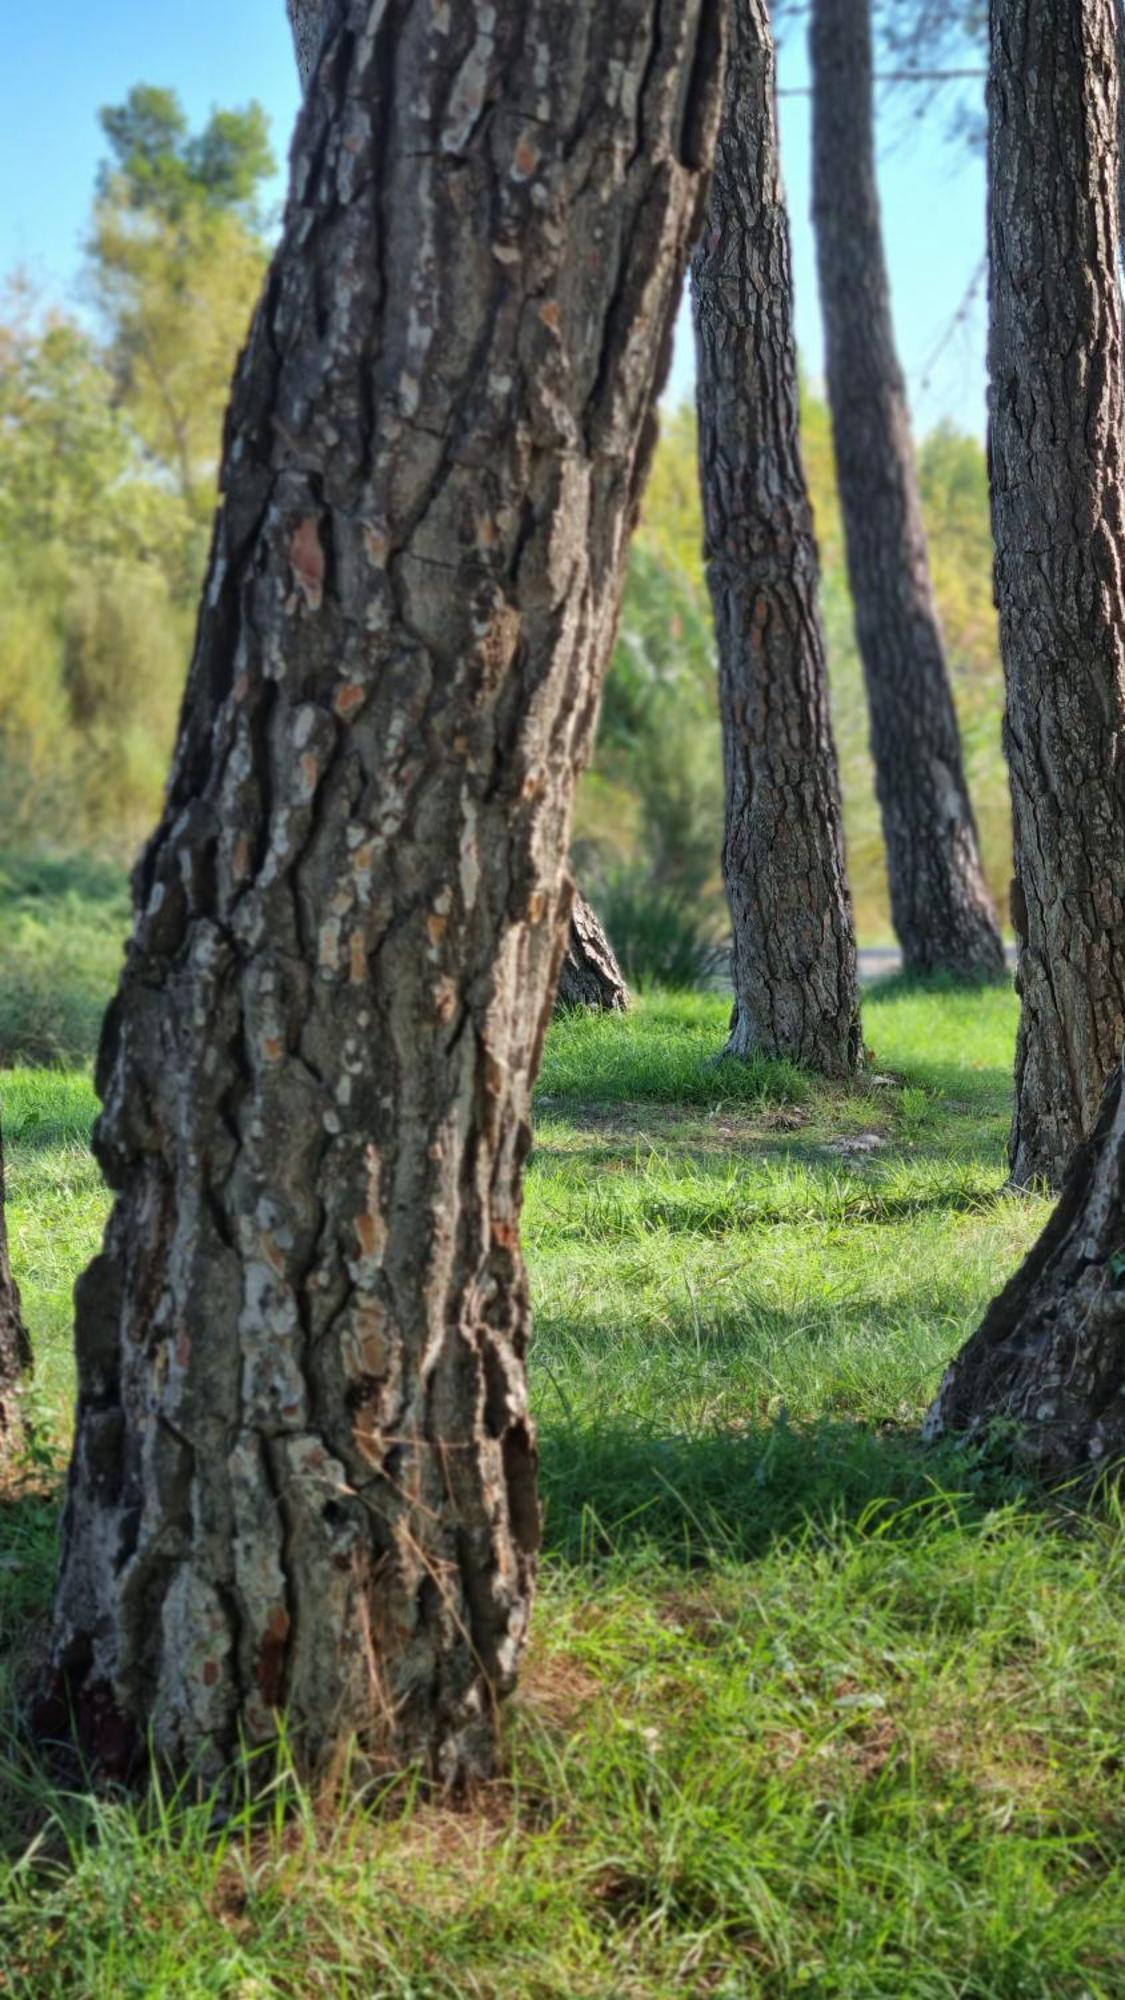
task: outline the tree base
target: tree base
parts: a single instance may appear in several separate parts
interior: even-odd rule
[[[608,937],[595,912],[580,892],[576,892],[571,919],[569,944],[559,980],[556,1004],[562,1007],[584,1007],[611,1012],[626,1012],[631,1003],[628,987]]]
[[[1060,1477],[1125,1461],[1125,1097],[1120,1069],[1110,1084],[1096,1133],[1076,1155],[1057,1209],[1025,1263],[992,1304],[981,1325],[948,1370],[922,1430],[928,1441],[953,1433],[971,1436],[999,1426],[1010,1428],[1017,1456],[1045,1476]]]

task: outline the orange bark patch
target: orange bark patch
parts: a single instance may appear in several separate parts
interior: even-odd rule
[[[289,552],[296,585],[309,609],[315,611],[321,607],[327,563],[320,537],[319,522],[315,516],[307,516],[299,522],[291,538]]]
[[[364,1213],[356,1218],[356,1232],[363,1255],[369,1258],[375,1258],[381,1252],[383,1235],[381,1221],[369,1213]]]
[[[374,565],[381,567],[385,565],[389,544],[389,539],[386,531],[371,524],[365,531],[364,540],[368,556]]]
[[[355,1328],[363,1372],[372,1377],[384,1377],[387,1371],[389,1356],[389,1344],[384,1329],[386,1316],[378,1302],[371,1301],[356,1311]]]
[[[541,321],[551,332],[559,333],[561,317],[559,303],[553,299],[544,302],[540,308],[539,315]]]
[[[442,978],[433,989],[436,1009],[440,1020],[444,1023],[451,1021],[456,1014],[458,1002],[457,988],[455,982],[449,978]]]
[[[264,1259],[276,1273],[281,1274],[285,1272],[285,1255],[277,1241],[270,1233],[265,1232],[261,1239],[261,1246]]]
[[[517,174],[524,179],[534,173],[540,158],[539,149],[526,133],[520,140],[516,148],[514,164]]]
[[[359,683],[347,682],[337,689],[333,703],[334,712],[341,720],[349,720],[365,702],[367,695],[367,689]]]

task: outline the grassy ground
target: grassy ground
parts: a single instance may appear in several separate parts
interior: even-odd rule
[[[786,1068],[713,1066],[724,1024],[721,1000],[648,998],[628,1022],[572,1018],[555,1026],[547,1055],[525,1217],[538,1313],[531,1370],[543,1441],[548,1547],[531,1657],[509,1719],[505,1773],[472,1810],[453,1811],[410,1787],[334,1814],[281,1776],[270,1803],[235,1812],[219,1830],[207,1804],[52,1796],[14,1753],[0,1797],[0,1994],[27,1996],[449,2000],[811,1995],[894,2000],[1108,2000],[1125,1990],[1125,1532],[1110,1506],[1073,1514],[1021,1491],[998,1461],[919,1449],[915,1428],[942,1367],[1045,1220],[1045,1203],[1003,1193],[1014,999],[883,988],[865,1008],[873,1061],[860,1089],[829,1092]],[[86,1147],[93,1097],[85,1075],[16,1069],[2,1078],[14,1249],[40,1361],[35,1403],[48,1435],[65,1436],[70,1283],[96,1242],[105,1205]],[[0,1504],[0,1699],[35,1644],[51,1583],[55,1504],[51,1467],[33,1464]]]

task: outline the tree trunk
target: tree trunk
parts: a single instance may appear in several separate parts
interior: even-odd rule
[[[1048,1475],[1064,1474],[1125,1459],[1125,1090],[1120,1066],[1110,1080],[1099,1125],[1073,1158],[1061,1199],[1040,1240],[1024,1264],[993,1303],[982,1324],[947,1373],[923,1430],[931,1440],[949,1431],[972,1432],[999,1421],[1017,1427],[1019,1453]]]
[[[1076,1146],[1091,1131],[1125,1037],[1125,583],[1122,336],[1117,269],[1118,234],[1116,20],[1113,0],[1072,0],[1051,9],[1005,0],[993,17],[990,99],[991,461],[997,597],[1007,690],[1006,740],[1013,799],[1015,866],[1013,896],[1022,1001],[1010,1165],[1017,1185],[1040,1177],[1057,1186]]]
[[[704,231],[691,263],[698,362],[697,392],[707,568],[717,628],[726,784],[724,872],[733,926],[734,1017],[727,1055],[786,1057],[834,1077],[854,1072],[862,1058],[854,925],[846,874],[838,773],[830,720],[817,549],[799,442],[799,403],[788,222],[781,179],[775,99],[775,60],[765,0],[735,0],[726,101]]]
[[[533,1084],[566,940],[569,820],[576,772],[588,753],[689,241],[704,190],[721,89],[720,0],[512,0],[446,9],[424,0],[353,0],[330,28],[297,130],[285,230],[232,395],[219,520],[165,815],[135,877],[136,931],[100,1052],[97,1154],[117,1195],[103,1253],[80,1282],[77,1329],[79,1408],[53,1638],[55,1717],[69,1704],[88,1755],[126,1770],[149,1734],[158,1754],[207,1773],[275,1733],[280,1708],[304,1769],[323,1772],[357,1739],[373,1769],[418,1762],[453,1784],[491,1767],[498,1698],[512,1687],[528,1623],[538,1536],[535,1445],[524,1382],[529,1303],[518,1226]]]
[[[611,944],[601,923],[591,906],[580,893],[576,893],[570,924],[568,947],[562,965],[557,994],[557,1005],[571,1007],[582,1006],[604,1011],[626,1011],[630,1004],[629,991]]]
[[[813,201],[829,392],[850,580],[870,710],[872,751],[887,851],[892,916],[909,972],[945,971],[969,979],[1003,976],[1004,958],[995,912],[984,878],[928,562],[904,381],[895,348],[875,167],[870,0],[813,0],[810,44],[813,85]]]
[[[578,891],[575,898],[568,945],[560,976],[556,1003],[561,1006],[584,1006],[606,1011],[625,1011],[629,1005],[628,989],[609,940],[596,914]],[[286,0],[302,88],[307,89],[331,14],[337,13],[343,0]]]
[[[18,1392],[21,1381],[31,1367],[32,1357],[29,1339],[22,1319],[20,1295],[11,1271],[5,1211],[5,1170],[2,1138],[0,1138],[0,1461],[18,1433]]]
[[[1125,262],[1125,85],[1125,0],[1114,0],[1115,57],[1117,73],[1117,186],[1119,234],[1117,252],[1119,269]]]
[[[323,42],[330,6],[338,16],[344,10],[345,0],[285,0],[292,32],[299,75],[303,91],[307,87]]]

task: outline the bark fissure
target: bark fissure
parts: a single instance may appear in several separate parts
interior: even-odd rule
[[[79,1290],[80,1398],[52,1645],[59,1708],[77,1712],[89,1752],[122,1769],[150,1733],[158,1753],[208,1772],[274,1733],[281,1703],[305,1766],[328,1769],[356,1737],[374,1767],[418,1760],[452,1784],[490,1766],[497,1700],[512,1686],[526,1632],[538,1542],[534,1436],[524,1379],[529,1307],[518,1225],[533,1081],[567,938],[569,809],[592,731],[672,316],[704,181],[678,159],[689,71],[709,35],[696,83],[713,132],[721,86],[712,35],[718,0],[584,0],[448,10],[411,0],[350,0],[325,26],[296,138],[284,235],[233,391],[215,543],[164,818],[136,875],[136,925],[99,1063],[98,1156],[117,1195],[103,1254]],[[650,143],[632,158],[638,117]]]
[[[765,0],[735,0],[726,104],[702,236],[692,264],[698,371],[699,440],[707,570],[717,629],[726,783],[724,874],[732,919],[735,1010],[728,1054],[783,1056],[834,1077],[853,1073],[862,1059],[854,926],[846,874],[838,773],[831,727],[819,590],[819,562],[799,440],[799,405],[788,222],[781,177],[775,98],[775,62]]]
[[[892,916],[908,971],[944,970],[971,979],[1002,977],[1005,963],[995,912],[985,881],[930,572],[905,386],[895,344],[875,166],[871,0],[813,0],[809,55],[813,78],[813,203],[829,394],[849,573],[870,714],[872,752],[886,848]]]

